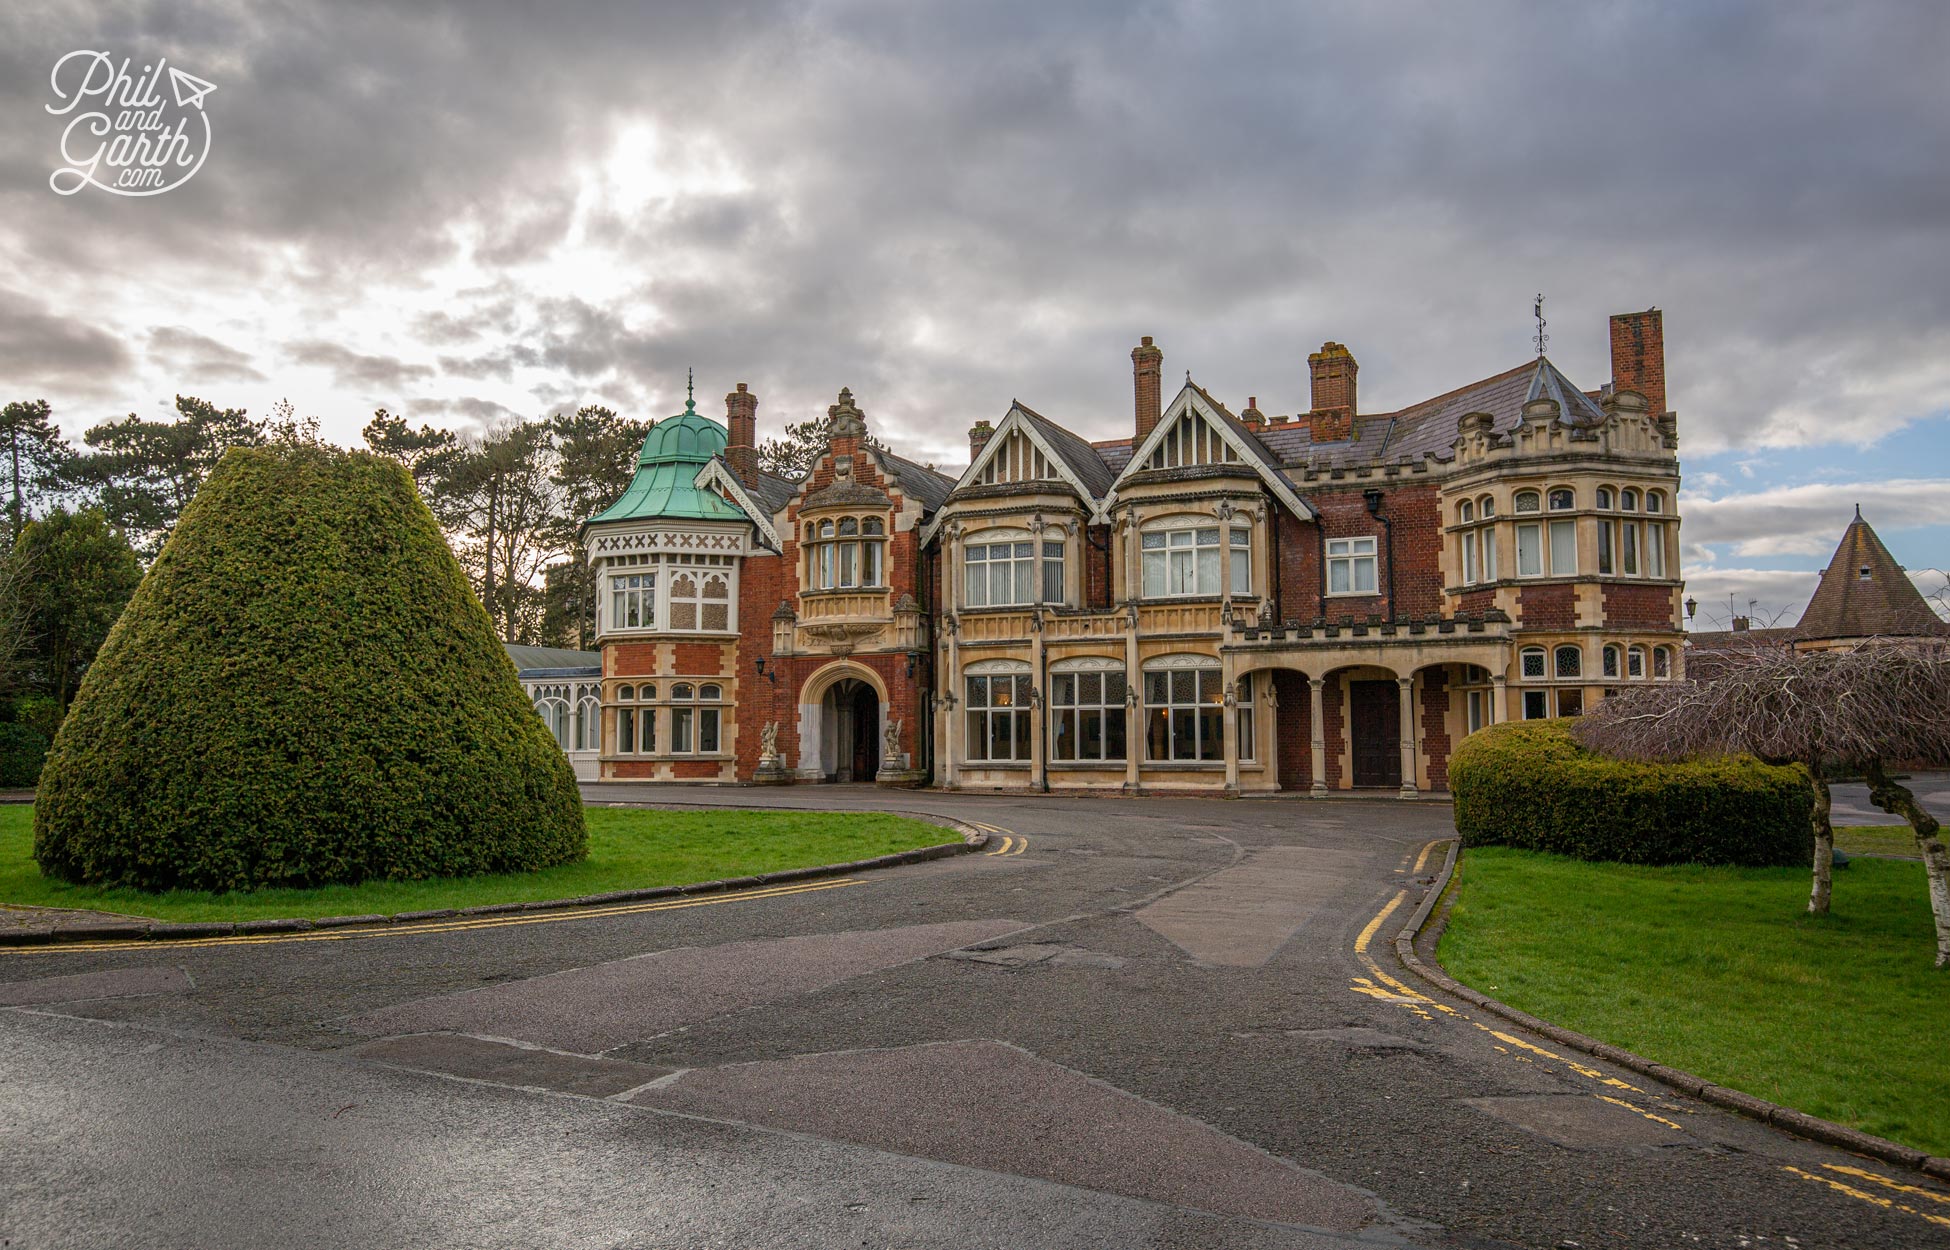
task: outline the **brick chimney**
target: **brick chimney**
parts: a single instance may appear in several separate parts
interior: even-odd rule
[[[1313,440],[1317,442],[1344,441],[1353,437],[1357,409],[1357,386],[1358,364],[1345,345],[1330,341],[1323,343],[1321,350],[1310,355],[1312,409],[1307,418]]]
[[[1159,422],[1161,414],[1161,394],[1162,350],[1154,345],[1152,336],[1143,336],[1140,345],[1132,350],[1135,405],[1135,432],[1134,447],[1145,439]]]
[[[1249,397],[1247,405],[1240,415],[1241,422],[1249,426],[1262,426],[1266,424],[1266,419],[1264,415],[1257,407],[1256,397]]]
[[[728,441],[724,456],[728,465],[744,485],[751,486],[756,480],[758,469],[755,441],[755,416],[757,397],[749,392],[747,383],[739,382],[734,392],[726,395]]]
[[[1667,412],[1663,343],[1662,312],[1655,308],[1639,313],[1617,314],[1610,317],[1610,342],[1614,388],[1635,390],[1647,399],[1649,415],[1657,417]]]
[[[994,432],[993,424],[987,420],[979,420],[969,429],[970,457],[971,465],[979,457]]]

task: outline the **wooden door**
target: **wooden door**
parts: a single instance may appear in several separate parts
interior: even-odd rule
[[[1350,683],[1350,713],[1353,783],[1355,787],[1399,787],[1401,783],[1399,687],[1395,681],[1356,680]]]

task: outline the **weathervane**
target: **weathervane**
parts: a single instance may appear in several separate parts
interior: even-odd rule
[[[1545,331],[1547,323],[1542,310],[1542,305],[1545,297],[1540,292],[1536,297],[1533,311],[1533,315],[1537,323],[1537,332],[1533,340],[1540,358],[1545,355],[1549,337]]]

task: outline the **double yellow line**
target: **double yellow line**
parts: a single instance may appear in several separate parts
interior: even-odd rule
[[[633,915],[731,903],[751,902],[840,888],[863,883],[854,877],[802,882],[706,896],[683,897],[528,914],[494,915],[379,927],[303,931],[294,933],[214,937],[176,941],[135,939],[93,941],[1,948],[4,952],[18,955],[74,953],[132,950],[160,950],[304,942],[333,942],[382,937],[415,936]]]
[[[1028,839],[1009,830],[979,821],[969,821],[968,823],[994,836],[999,836],[1000,842],[996,848],[984,853],[986,857],[995,857],[1021,855],[1028,845]]]

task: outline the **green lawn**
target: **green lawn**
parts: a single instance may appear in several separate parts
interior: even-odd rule
[[[1539,853],[1486,847],[1464,853],[1457,898],[1438,953],[1451,975],[1505,1003],[1720,1084],[1939,1154],[1950,1154],[1950,973],[1933,970],[1933,933],[1921,863],[1859,859],[1835,875],[1832,915],[1818,920],[1805,913],[1810,878],[1806,869],[1655,868],[1589,863]]]
[[[1834,830],[1837,847],[1849,854],[1893,855],[1915,858],[1918,854],[1913,830],[1906,824],[1892,826],[1837,826]]]
[[[736,877],[792,868],[853,861],[958,840],[956,833],[934,824],[881,813],[694,811],[586,808],[590,853],[584,862],[531,873],[222,894],[194,891],[160,893],[68,885],[44,878],[32,858],[32,808],[27,805],[0,806],[0,903],[107,911],[173,921],[222,921],[400,912],[549,899]]]

